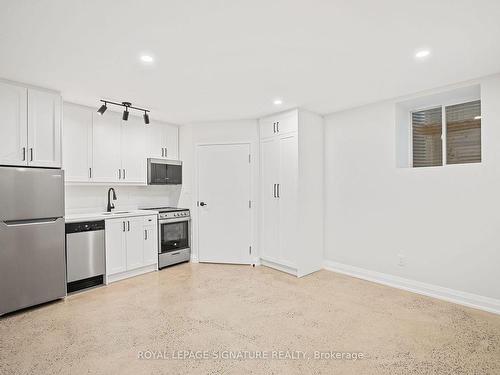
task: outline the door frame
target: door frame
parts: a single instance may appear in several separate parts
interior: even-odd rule
[[[257,248],[258,239],[255,238],[255,231],[256,199],[254,195],[254,186],[255,182],[253,178],[253,171],[255,159],[254,149],[252,146],[253,142],[249,139],[244,141],[228,142],[203,142],[195,143],[195,157],[194,161],[195,177],[196,181],[195,182],[196,195],[193,203],[195,208],[196,208],[194,218],[192,221],[192,231],[196,236],[196,249],[196,261],[199,261],[200,250],[199,235],[199,225],[200,225],[198,212],[199,208],[198,204],[199,200],[199,153],[200,147],[209,146],[247,145],[249,149],[250,159],[248,170],[250,183],[249,189],[251,203],[250,214],[250,220],[249,237],[251,241],[252,252],[247,259],[249,260],[248,264],[257,264],[258,255]]]

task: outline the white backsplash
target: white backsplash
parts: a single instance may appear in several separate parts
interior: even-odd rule
[[[89,185],[65,185],[65,196],[66,214],[101,212],[106,210],[107,202],[107,193],[109,188],[113,187],[116,192],[117,200],[113,202],[117,210],[130,210],[145,207],[149,207],[172,206],[177,207],[181,190],[181,186],[176,185],[166,186],[135,186],[105,185],[101,186]]]

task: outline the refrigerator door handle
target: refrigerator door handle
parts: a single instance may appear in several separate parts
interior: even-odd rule
[[[38,224],[48,224],[56,222],[59,218],[45,218],[43,219],[22,220],[3,221],[3,224],[9,227]]]

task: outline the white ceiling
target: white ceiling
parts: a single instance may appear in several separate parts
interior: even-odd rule
[[[322,114],[359,105],[494,73],[500,71],[500,0],[302,0],[178,0],[174,1],[158,0],[78,0],[1,0],[0,25],[0,77],[61,90],[65,99],[97,107],[99,99],[126,100],[152,109],[152,116],[176,123],[213,120],[251,118],[295,106],[306,108]],[[413,55],[420,46],[432,48],[432,56],[425,62],[415,62]],[[154,66],[144,67],[138,59],[142,52],[152,53],[156,60]],[[278,97],[283,99],[283,105],[277,108],[272,102]]]

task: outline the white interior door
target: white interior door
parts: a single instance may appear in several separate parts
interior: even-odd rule
[[[251,191],[250,144],[226,144],[224,145],[203,145],[197,147],[198,163],[198,246],[200,262],[231,263],[250,264],[252,257],[250,253],[251,239],[251,209],[248,204],[251,199]]]

